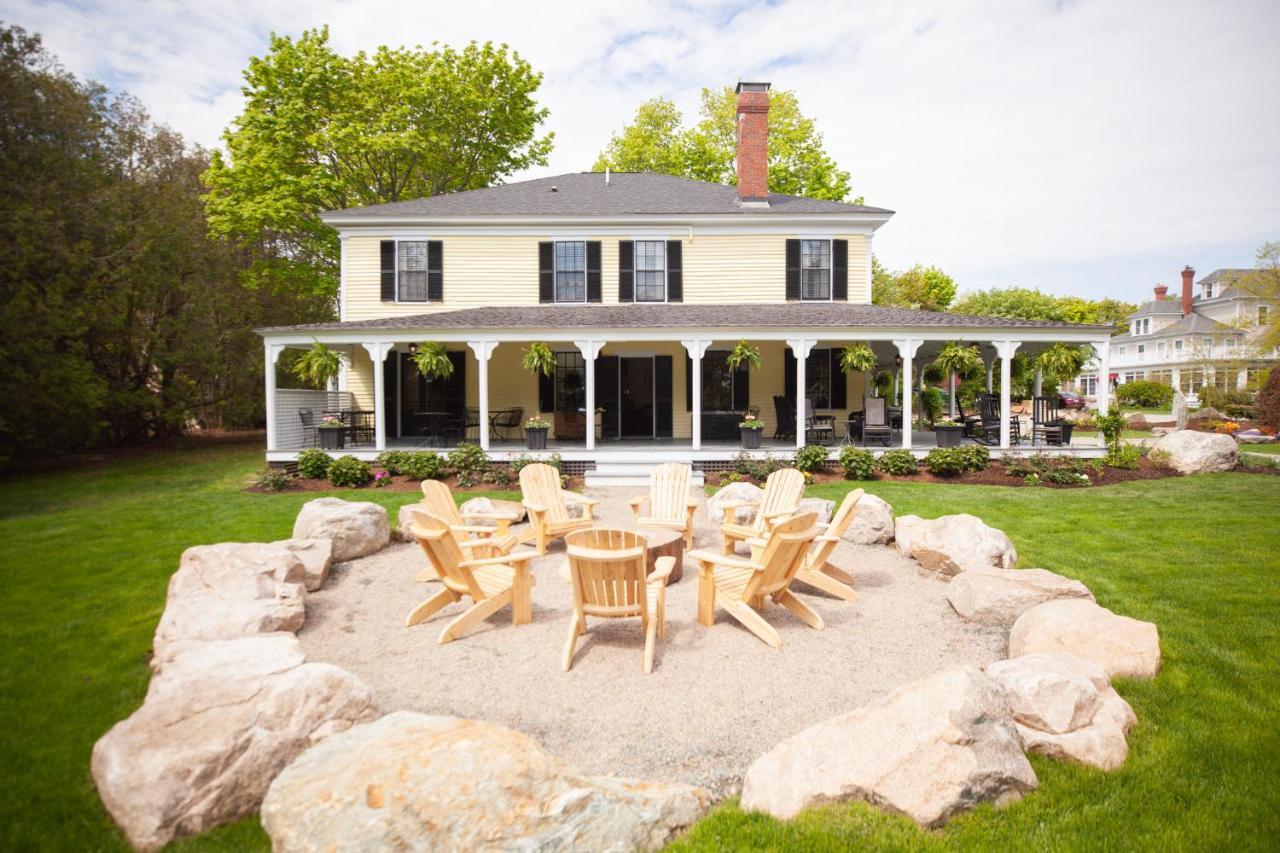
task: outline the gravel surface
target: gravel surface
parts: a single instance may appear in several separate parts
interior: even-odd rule
[[[533,623],[514,628],[507,608],[459,640],[441,646],[435,641],[443,625],[463,610],[456,604],[411,629],[404,626],[405,615],[440,586],[413,580],[427,562],[416,544],[396,544],[373,556],[338,565],[324,590],[309,595],[307,622],[298,635],[309,659],[336,663],[367,680],[384,711],[407,709],[487,720],[521,730],[585,773],[700,783],[722,797],[737,794],[743,772],[758,754],[804,727],[859,706],[906,683],[956,662],[981,665],[1004,656],[1006,632],[962,621],[945,600],[945,582],[888,547],[841,544],[832,562],[854,573],[859,599],[849,604],[795,585],[826,623],[825,631],[812,630],[770,602],[763,615],[781,633],[783,648],[772,650],[719,609],[714,628],[696,623],[697,562],[686,561],[684,579],[667,589],[667,638],[657,648],[654,672],[643,673],[643,637],[638,620],[589,620],[569,673],[559,667],[571,609],[562,540],[555,542],[546,557],[534,561]],[[595,515],[604,525],[629,526],[631,489],[597,489],[588,493],[601,501]],[[695,548],[718,549],[718,527],[708,520],[705,501],[698,511]]]

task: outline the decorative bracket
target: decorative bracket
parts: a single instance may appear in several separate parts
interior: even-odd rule
[[[817,342],[810,339],[793,339],[787,340],[787,344],[798,361],[806,359]]]
[[[366,342],[362,344],[375,364],[381,364],[393,348],[393,344],[388,342]]]
[[[915,355],[924,342],[922,339],[895,339],[893,342],[903,362],[908,362],[914,359]]]
[[[606,342],[602,340],[580,340],[573,343],[579,350],[587,361],[594,361]]]
[[[500,342],[493,340],[481,340],[479,341],[468,341],[468,346],[473,350],[478,361],[487,361]]]
[[[993,341],[992,343],[998,357],[1002,360],[1008,360],[1012,358],[1017,350],[1021,345],[1021,341],[1006,340],[1002,341]]]
[[[687,351],[691,359],[697,361],[701,360],[712,342],[711,340],[704,340],[695,339],[691,340],[682,340],[682,344]]]

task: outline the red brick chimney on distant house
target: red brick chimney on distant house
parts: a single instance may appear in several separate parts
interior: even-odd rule
[[[1182,272],[1181,312],[1183,317],[1188,316],[1192,310],[1193,299],[1192,294],[1193,282],[1195,271],[1192,267],[1186,266]]]
[[[1162,284],[1157,284],[1154,288],[1154,292],[1156,300],[1162,300],[1166,298],[1168,291],[1168,287]]]
[[[738,192],[740,203],[755,206],[768,206],[768,114],[770,103],[768,82],[739,82],[736,89],[737,95],[736,117],[737,121],[737,166]]]

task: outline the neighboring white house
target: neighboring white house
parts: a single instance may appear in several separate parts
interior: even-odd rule
[[[1243,290],[1235,283],[1252,269],[1217,269],[1193,285],[1195,270],[1187,266],[1182,272],[1182,292],[1180,298],[1168,297],[1168,288],[1159,284],[1154,289],[1155,298],[1128,316],[1129,330],[1111,339],[1110,379],[1112,386],[1140,380],[1158,381],[1193,396],[1208,384],[1222,389],[1255,387],[1258,374],[1277,360],[1277,351],[1261,352],[1257,343],[1271,309],[1267,301]],[[1088,364],[1075,384],[1084,395],[1096,397],[1099,374],[1096,362]]]

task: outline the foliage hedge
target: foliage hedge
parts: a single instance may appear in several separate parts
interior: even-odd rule
[[[819,471],[825,467],[828,457],[828,450],[824,445],[809,444],[797,450],[794,459],[794,466],[802,472],[809,473]]]
[[[302,451],[298,456],[297,463],[298,472],[301,476],[312,479],[320,479],[325,478],[333,461],[326,452],[313,448]]]
[[[874,478],[874,469],[875,461],[873,455],[870,451],[860,448],[846,445],[840,452],[839,463],[844,472],[845,479],[852,480],[869,480]]]
[[[924,459],[924,465],[928,471],[936,476],[955,476],[965,471],[965,457],[960,454],[960,448],[936,448],[928,452]]]
[[[1173,397],[1173,390],[1172,386],[1157,382],[1145,380],[1139,380],[1119,385],[1116,390],[1116,397],[1119,402],[1126,405],[1153,408],[1161,408],[1171,406]]]
[[[352,456],[348,455],[334,460],[328,469],[328,477],[331,484],[340,487],[355,487],[363,485],[372,479],[372,471],[369,464]]]
[[[913,453],[906,449],[900,448],[884,452],[876,461],[876,467],[882,472],[896,476],[907,476],[915,474],[917,470],[917,461]]]

